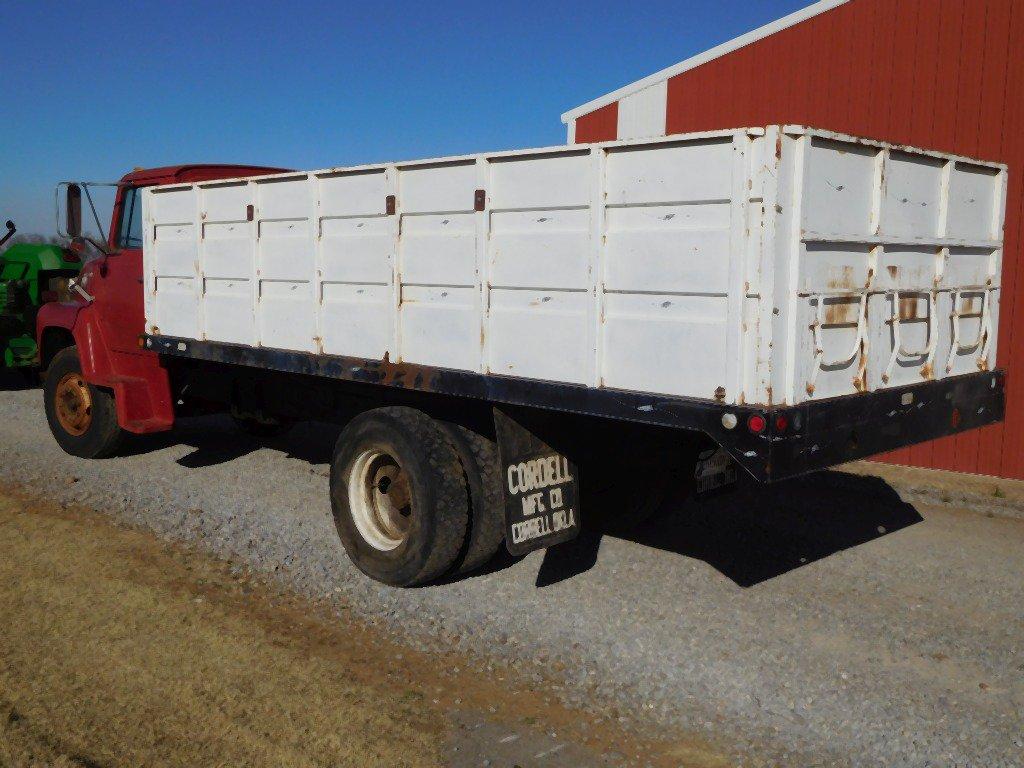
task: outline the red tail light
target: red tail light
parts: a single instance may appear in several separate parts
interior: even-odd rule
[[[760,434],[764,432],[767,426],[766,418],[759,414],[752,414],[748,420],[748,427],[751,432],[755,434]]]
[[[789,423],[787,418],[784,414],[780,414],[776,416],[775,423],[775,429],[776,433],[784,433],[788,427]]]

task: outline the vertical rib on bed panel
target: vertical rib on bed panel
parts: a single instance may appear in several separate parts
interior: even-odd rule
[[[605,314],[605,296],[606,210],[606,176],[607,150],[603,147],[595,147],[592,151],[592,172],[590,212],[592,221],[591,230],[591,249],[592,257],[591,268],[592,316],[591,321],[594,362],[594,380],[597,387],[604,387],[604,346],[602,342],[602,330]]]
[[[776,152],[778,128],[769,128],[764,135],[751,141],[747,157],[749,187],[746,193],[746,212],[745,267],[742,288],[746,303],[744,317],[746,325],[745,374],[742,396],[744,403],[769,403],[772,384],[774,358],[784,359],[784,349],[775,355],[772,345],[777,318],[773,311],[775,304],[774,290],[776,269],[779,218],[776,208],[780,186],[788,190],[788,179],[780,176]]]
[[[807,165],[807,144],[805,137],[788,135],[780,127],[779,144],[781,154],[778,165],[778,176],[790,185],[785,191],[780,187],[775,207],[778,228],[777,243],[778,260],[775,265],[774,294],[775,309],[779,310],[772,346],[773,368],[773,381],[779,383],[772,388],[771,399],[773,403],[795,404],[806,399],[806,382],[797,382],[798,358],[808,350],[800,350],[802,335],[798,326],[800,300],[797,288],[798,266],[802,233],[804,181]],[[783,340],[784,355],[779,355],[779,339]]]
[[[750,181],[748,157],[752,141],[743,133],[736,133],[733,138],[733,147],[730,237],[728,252],[720,257],[728,259],[728,296],[725,379],[720,399],[725,402],[738,403],[742,394],[744,348],[743,323],[745,293],[744,288],[744,276],[746,245],[749,234],[747,230],[747,210]]]
[[[485,157],[476,157],[476,190],[482,190],[485,196],[483,201],[475,201],[476,213],[476,268],[479,296],[479,308],[478,323],[480,338],[480,351],[478,371],[485,374],[488,370],[489,338],[488,329],[490,309],[490,266],[488,262],[488,249],[491,227],[491,203],[490,199],[491,185],[491,168],[490,159]]]

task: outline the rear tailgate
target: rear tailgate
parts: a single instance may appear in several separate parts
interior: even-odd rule
[[[791,316],[787,390],[790,404],[901,387],[994,368],[998,322],[1006,171],[1004,166],[859,140],[818,131],[786,128],[782,137],[782,162],[794,163],[793,202],[777,253],[792,264],[787,306]]]

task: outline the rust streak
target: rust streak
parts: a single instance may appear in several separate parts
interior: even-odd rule
[[[368,367],[371,372],[375,374],[377,383],[399,387],[409,387],[429,391],[433,390],[436,370],[430,367],[407,363],[391,363],[389,357],[389,352],[386,352],[379,364],[372,364]]]
[[[838,277],[834,276],[829,280],[828,285],[829,289],[846,290],[852,290],[854,281],[853,267],[845,264],[842,268]],[[832,274],[835,275],[834,271]]]
[[[826,303],[825,325],[841,325],[856,324],[858,320],[857,314],[859,309],[859,305],[856,301],[842,300],[834,300]]]
[[[918,318],[918,299],[914,297],[901,298],[900,299],[899,314],[900,320],[913,320]]]

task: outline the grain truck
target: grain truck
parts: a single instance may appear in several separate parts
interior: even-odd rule
[[[330,500],[337,531],[352,561],[368,576],[392,585],[418,584],[481,567],[503,544],[515,555],[569,540],[587,523],[624,525],[653,509],[666,489],[684,482],[703,492],[730,481],[732,471],[765,484],[1001,420],[1005,379],[996,365],[1006,168],[999,164],[796,126],[767,126],[667,137],[279,173],[194,167],[130,174],[120,182],[106,258],[86,266],[73,304],[51,305],[40,314],[40,348],[47,364],[46,413],[60,447],[77,457],[109,456],[127,434],[168,430],[180,416],[222,410],[251,430],[271,434],[305,418],[344,424],[331,461]],[[74,194],[69,194],[69,228],[76,230]]]

